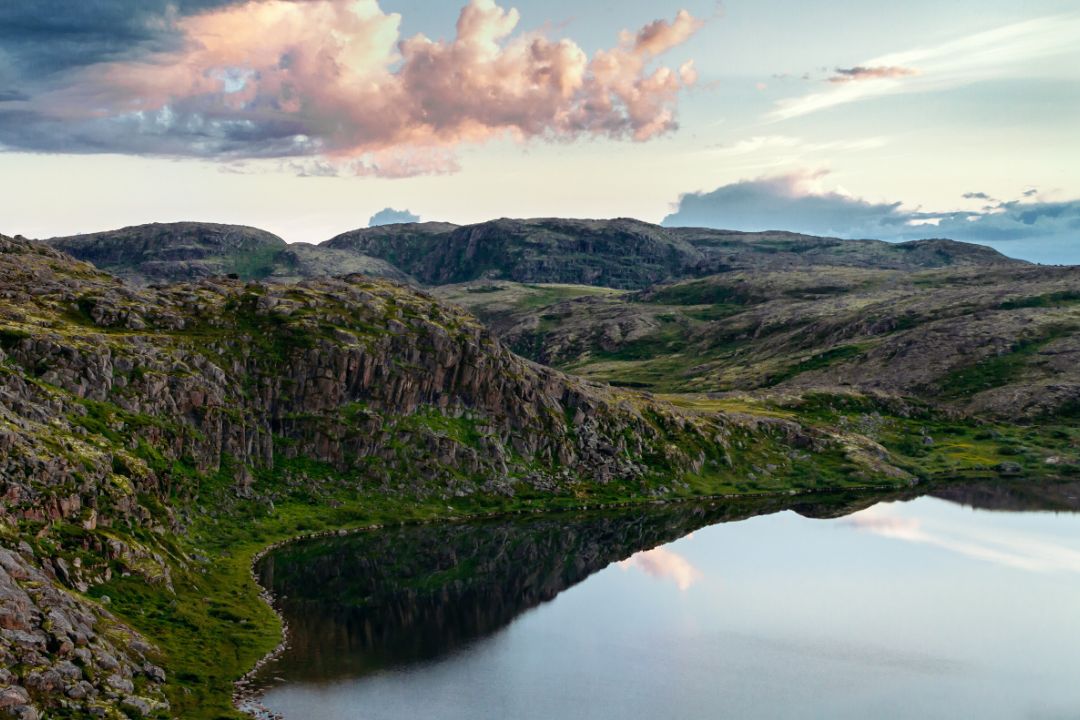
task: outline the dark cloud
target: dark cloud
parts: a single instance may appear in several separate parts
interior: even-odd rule
[[[963,199],[976,199],[990,201],[995,200],[991,196],[986,193],[982,192],[969,192],[962,195]]]
[[[239,0],[35,0],[31,2],[10,1],[0,2],[0,47],[25,81],[32,83],[58,72],[99,62],[135,57],[145,52],[166,50],[175,47],[178,37],[174,27],[176,17],[235,3]]]
[[[904,210],[901,203],[876,203],[836,193],[809,192],[807,186],[813,178],[802,174],[733,183],[710,192],[692,193],[681,196],[675,212],[662,221],[666,226],[696,226],[748,231],[783,230],[845,238],[874,238],[892,241],[900,241],[924,238],[945,238],[990,245],[1009,255],[1046,263],[1080,264],[1080,200],[1051,203],[1020,200],[996,203],[979,212],[953,211],[936,213]]]
[[[369,219],[369,227],[373,227],[385,225],[405,223],[413,223],[420,222],[421,217],[406,210],[398,210],[388,207],[378,212]]]

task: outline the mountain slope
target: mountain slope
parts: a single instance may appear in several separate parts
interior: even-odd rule
[[[510,346],[535,359],[596,379],[671,392],[753,391],[768,388],[804,391],[814,388],[844,388],[904,396],[1002,418],[1032,418],[1073,413],[1080,404],[1080,268],[965,266],[917,272],[821,267],[767,272],[735,272],[655,287],[636,293],[598,293],[593,289],[482,282],[440,289],[440,295],[476,311]]]
[[[656,283],[698,277],[721,272],[779,270],[818,265],[910,270],[975,265],[988,267],[1025,265],[988,248],[945,240],[927,240],[898,244],[869,240],[842,240],[778,232],[748,233],[690,228],[665,228],[634,220],[504,219],[467,226],[438,223],[413,223],[366,228],[343,234],[319,245],[287,244],[275,235],[250,227],[197,223],[150,224],[88,235],[48,239],[46,243],[139,286],[234,274],[243,280],[273,279],[287,282],[357,273],[434,286],[487,278],[532,283],[566,283],[625,289],[642,289]]]

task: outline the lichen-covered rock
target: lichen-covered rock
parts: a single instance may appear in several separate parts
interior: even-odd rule
[[[143,692],[156,707],[166,707],[163,691],[164,673],[146,658],[157,657],[154,648],[97,604],[83,599],[63,587],[35,564],[34,559],[0,546],[0,616],[16,620],[0,626],[0,712],[0,717],[35,717],[39,710],[56,707],[75,713],[89,713],[91,703],[113,690],[133,691],[133,677],[145,678]]]

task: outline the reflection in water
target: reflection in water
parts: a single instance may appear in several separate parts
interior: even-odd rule
[[[697,581],[702,577],[701,571],[695,567],[685,558],[679,554],[663,547],[659,547],[651,550],[637,553],[617,564],[624,569],[636,568],[653,577],[672,580],[681,591],[686,591]]]
[[[953,522],[946,528],[924,527],[925,522],[917,518],[898,516],[896,507],[887,503],[855,513],[845,520],[846,524],[881,536],[910,542],[927,544],[976,559],[1034,572],[1063,572],[1080,573],[1080,551],[1023,534],[997,530],[992,534],[962,522]]]
[[[781,511],[793,506],[790,499],[772,498],[707,506],[664,506],[605,513],[566,513],[497,521],[401,527],[347,536],[296,542],[267,555],[257,568],[261,584],[272,591],[290,627],[289,651],[268,665],[262,677],[319,678],[351,677],[403,664],[439,657],[506,626],[519,614],[542,603],[611,564],[625,560],[653,575],[668,575],[684,590],[700,576],[698,571],[659,546],[709,525]],[[846,495],[821,500],[828,508],[860,509],[872,501],[865,497]],[[811,514],[817,506],[800,499],[797,510]]]
[[[1063,682],[1055,676],[1080,662],[1063,637],[1080,638],[1080,626],[1065,609],[1080,602],[1080,583],[1053,584],[1080,573],[1080,530],[1074,518],[966,510],[910,492],[885,496],[768,499],[703,506],[665,506],[608,513],[570,513],[485,522],[407,527],[294,543],[269,554],[258,566],[261,582],[274,593],[290,627],[290,650],[263,669],[264,686],[275,687],[267,701],[290,717],[391,718],[427,714],[444,718],[577,716],[582,717],[772,717],[809,714],[834,717],[911,717],[911,696],[919,695],[923,716],[943,717],[949,702],[967,702],[977,686],[984,718],[1058,712],[1060,707],[1009,703],[1045,696],[1049,704]],[[1079,484],[1036,485],[964,483],[929,489],[929,494],[971,507],[1076,512]],[[563,593],[613,563],[619,569]],[[1059,617],[1052,632],[1039,623],[1043,617]],[[857,702],[870,688],[878,694],[869,705]]]

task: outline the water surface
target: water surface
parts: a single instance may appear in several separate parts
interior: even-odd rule
[[[842,498],[812,504],[777,500],[702,508],[667,508],[612,514],[574,514],[485,523],[406,528],[293,544],[269,556],[260,567],[263,582],[277,594],[291,627],[292,648],[265,672],[265,705],[290,720],[437,718],[868,718],[1080,718],[1080,519],[1076,485],[1007,486],[952,485],[930,498]]]

